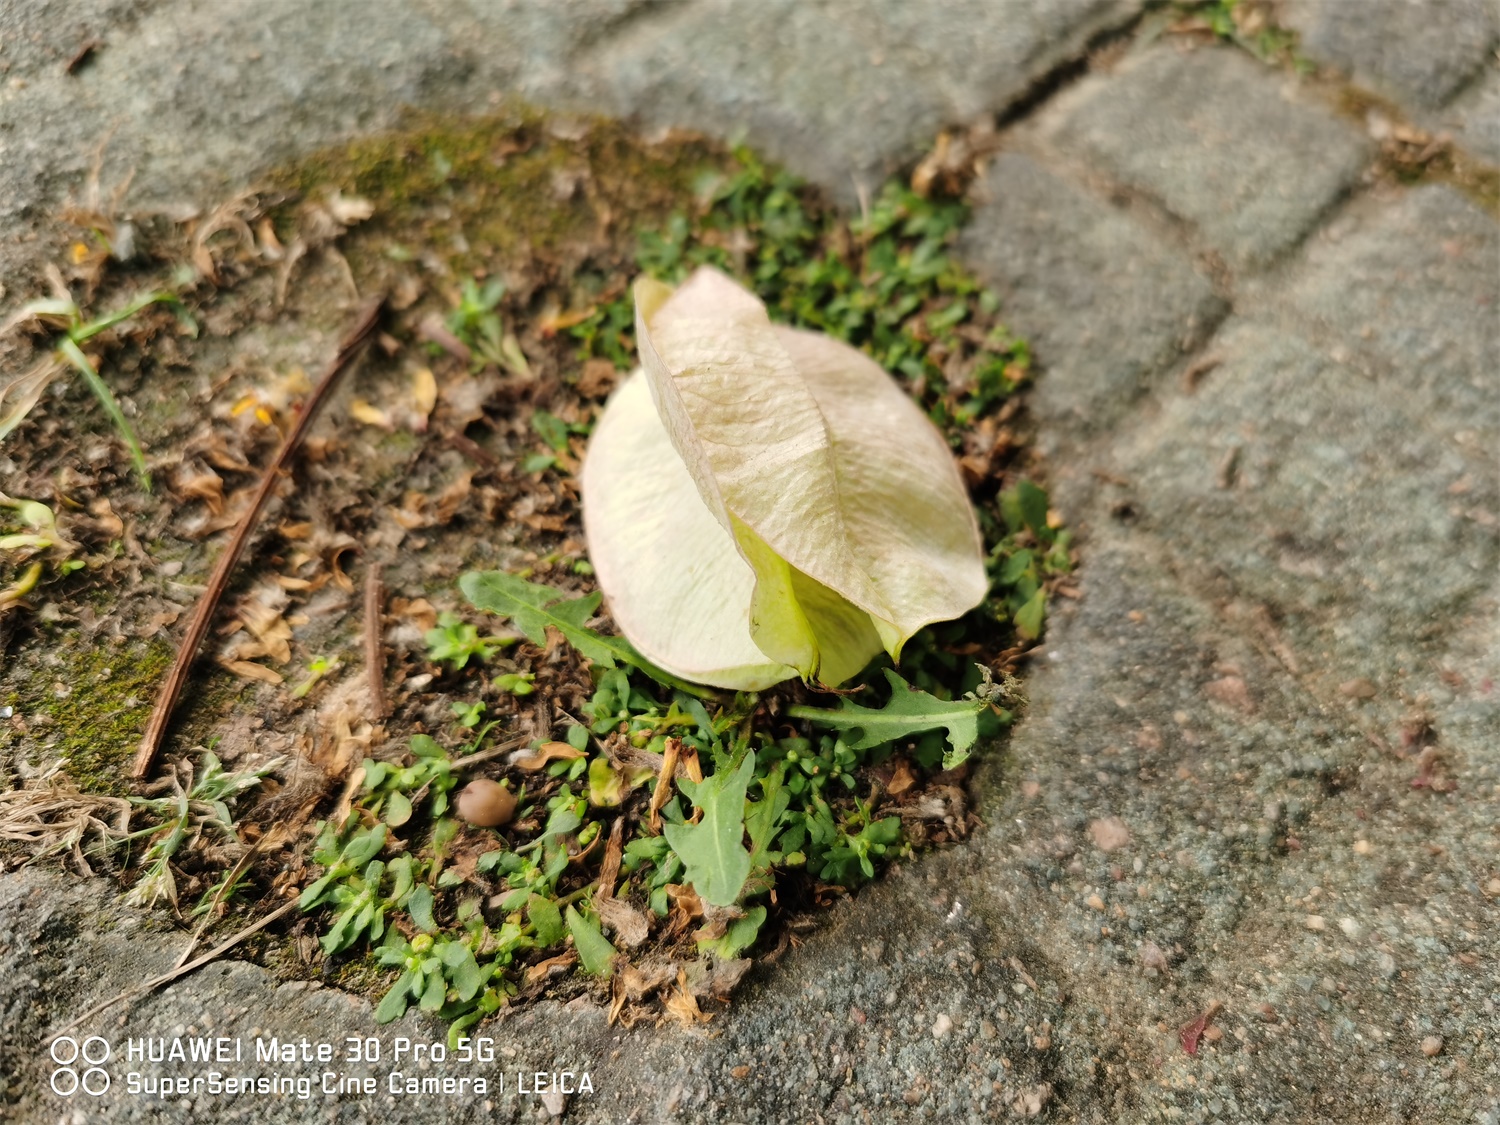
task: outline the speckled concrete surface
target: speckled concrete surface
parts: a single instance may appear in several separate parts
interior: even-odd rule
[[[25,0],[0,12],[0,314],[21,296],[35,267],[30,237],[112,127],[106,170],[136,167],[135,206],[208,199],[272,162],[398,120],[403,104],[460,112],[512,94],[747,136],[841,195],[918,153],[939,126],[999,117],[1002,149],[979,183],[964,252],[1006,295],[1014,328],[1034,339],[1043,373],[1036,398],[1057,501],[1083,542],[1082,598],[1059,609],[1030,682],[1032,713],[975,783],[984,829],[961,848],[925,858],[833,911],[828,925],[754,979],[707,1029],[606,1028],[601,1012],[542,1004],[494,1024],[496,1088],[483,1097],[332,1096],[133,1098],[119,1064],[111,1093],[86,1103],[51,1093],[45,1034],[173,957],[182,937],[120,908],[105,886],[32,869],[0,875],[0,1076],[14,1121],[534,1121],[558,1109],[516,1089],[516,1072],[588,1071],[594,1090],[561,1107],[568,1120],[1222,1122],[1479,1124],[1500,1122],[1496,899],[1500,897],[1500,348],[1500,251],[1493,214],[1441,182],[1402,188],[1371,174],[1372,141],[1286,70],[1163,33],[1164,18],[1126,2],[741,5],[717,3],[195,3],[190,0]],[[1410,110],[1471,120],[1496,79],[1492,8],[1454,2],[1411,33],[1409,4],[1296,5],[1307,49]],[[334,992],[279,985],[255,967],[226,962],[82,1026],[121,1045],[130,1037],[200,1035],[329,1040],[374,1033],[367,1005]],[[62,66],[86,37],[101,39],[96,59],[72,76]],[[1211,1008],[1217,1012],[1193,1055],[1178,1029]],[[382,1037],[440,1038],[412,1015]]]

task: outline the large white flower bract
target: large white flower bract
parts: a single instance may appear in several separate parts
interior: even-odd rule
[[[897,659],[903,644],[922,626],[959,616],[981,602],[987,589],[982,542],[971,505],[946,442],[918,407],[871,358],[825,335],[772,325],[761,302],[721,272],[703,267],[676,291],[647,278],[636,283],[636,331],[642,365],[611,397],[594,432],[581,474],[584,521],[590,556],[616,625],[647,659],[685,679],[730,689],[758,690],[795,675],[835,686],[859,672],[882,648]]]

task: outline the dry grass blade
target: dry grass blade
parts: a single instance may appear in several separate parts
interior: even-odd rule
[[[284,441],[273,463],[268,467],[250,505],[218,559],[204,594],[200,599],[167,680],[162,689],[133,765],[132,778],[143,779],[152,767],[181,692],[229,578],[271,494],[300,447],[319,409],[329,396],[341,373],[348,367],[374,333],[384,306],[384,296],[367,302],[300,413],[296,424]]]
[[[245,852],[220,884],[206,911],[203,919],[173,966],[174,970],[183,966],[204,932],[216,918],[223,901],[234,887],[239,878],[246,872],[259,856],[262,844],[258,841]]]
[[[44,360],[0,388],[0,440],[6,436],[26,418],[52,380],[64,370],[64,365],[55,354],[49,354]]]
[[[18,843],[34,850],[35,856],[69,850],[83,872],[92,876],[92,870],[84,856],[83,843],[92,835],[98,838],[100,848],[106,848],[128,835],[132,805],[124,798],[81,793],[68,782],[54,778],[44,788],[11,790],[0,794],[0,841]]]

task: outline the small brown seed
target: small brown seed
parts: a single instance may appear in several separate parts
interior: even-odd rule
[[[468,784],[460,793],[457,800],[458,815],[469,824],[478,827],[496,827],[509,823],[514,815],[517,803],[515,797],[507,788],[490,779],[476,779]]]

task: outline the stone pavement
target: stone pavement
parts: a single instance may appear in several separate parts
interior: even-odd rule
[[[600,1012],[540,1005],[495,1028],[511,1070],[588,1069],[598,1093],[568,1105],[569,1121],[887,1122],[1032,1117],[1056,1122],[1500,1123],[1500,926],[1500,340],[1500,241],[1493,213],[1438,178],[1404,187],[1378,172],[1377,120],[1344,114],[1349,89],[1165,30],[1173,16],[1129,0],[791,0],[217,3],[188,0],[26,0],[0,8],[0,267],[15,301],[30,270],[29,235],[114,127],[105,173],[137,166],[136,206],[211,199],[271,162],[396,121],[401,105],[476,110],[505,95],[738,134],[846,198],[922,151],[939,126],[998,120],[1000,149],[977,184],[965,254],[1004,293],[1013,327],[1033,340],[1043,371],[1033,398],[1059,509],[1082,534],[1082,598],[1056,615],[1029,684],[1032,713],[977,783],[984,829],[964,847],[924,859],[836,910],[828,925],[755,979],[706,1031],[607,1029]],[[1474,160],[1500,162],[1500,8],[1490,0],[1289,0],[1279,11],[1312,62],[1338,68],[1415,126],[1448,131]],[[84,1120],[40,1090],[38,1036],[172,956],[178,937],[153,938],[99,886],[29,870],[0,877],[0,949],[14,969],[0,984],[0,1075],[21,1121]],[[362,1003],[222,963],[89,1027],[112,1034],[355,1034],[370,1026]],[[103,1099],[107,1120],[545,1120],[543,1105],[508,1093],[486,1106],[375,1099],[230,1109]],[[1220,1004],[1194,1055],[1177,1029]],[[74,77],[61,66],[90,35],[104,44]]]

